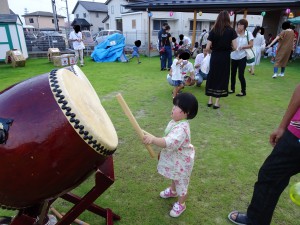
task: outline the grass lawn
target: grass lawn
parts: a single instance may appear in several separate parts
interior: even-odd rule
[[[206,107],[208,98],[205,94],[205,84],[200,87],[187,87],[182,91],[194,93],[199,102],[198,116],[190,122],[191,126],[192,142],[196,149],[196,158],[189,189],[189,197],[187,201],[187,210],[177,219],[171,218],[168,214],[174,199],[161,199],[158,193],[170,185],[170,181],[159,175],[156,171],[157,160],[150,158],[149,154],[138,138],[128,119],[123,112],[115,97],[116,93],[121,93],[138,121],[142,129],[157,136],[162,136],[165,128],[170,119],[170,115],[172,104],[171,88],[166,80],[166,72],[160,72],[159,57],[147,58],[142,56],[139,66],[134,59],[128,63],[96,63],[85,57],[85,65],[82,69],[94,87],[103,105],[115,126],[119,139],[118,148],[114,155],[115,182],[95,203],[104,208],[111,208],[113,212],[121,216],[121,220],[114,223],[125,225],[155,225],[159,224],[182,225],[221,225],[230,224],[227,219],[228,212],[235,209],[245,210],[251,199],[254,184],[257,177],[258,170],[272,149],[268,142],[269,135],[277,126],[281,120],[293,91],[300,80],[300,59],[295,60],[287,66],[284,78],[272,79],[273,71],[273,66],[268,59],[262,59],[262,64],[256,67],[255,77],[245,72],[247,84],[247,96],[240,98],[233,95],[220,99],[221,109],[217,110]],[[13,68],[9,65],[0,64],[0,90],[25,79],[51,71],[55,67],[45,59],[28,59],[25,68]],[[290,201],[287,188],[282,194],[274,214],[272,225],[299,225],[300,208]],[[105,219],[85,211],[79,218],[92,225],[105,224]],[[93,176],[74,190],[75,194],[82,195],[86,194],[94,184]],[[66,212],[73,205],[59,199],[53,205],[59,212]],[[0,210],[0,215],[15,215],[15,211]],[[300,174],[291,179],[290,185],[300,180]],[[240,89],[238,79],[236,91]]]

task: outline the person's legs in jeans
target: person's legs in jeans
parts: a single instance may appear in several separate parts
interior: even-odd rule
[[[162,71],[164,69],[166,69],[166,56],[167,58],[166,54],[168,53],[165,52],[163,53],[162,53],[161,57],[162,55],[161,60],[161,67]]]
[[[267,225],[271,223],[272,216],[277,203],[280,196],[283,191],[289,183],[290,177],[300,172],[300,144],[298,139],[292,134],[288,131],[286,131],[274,148],[270,156],[266,159],[259,172],[257,182],[255,183],[253,195],[252,199],[247,211],[247,215],[252,225]]]
[[[196,79],[196,86],[199,87],[200,87],[203,81],[203,77],[201,76],[200,71],[199,71],[198,75],[197,73],[195,77]]]
[[[166,65],[168,65],[168,69],[170,69],[172,64],[172,51],[171,46],[165,46],[167,57],[168,64]]]
[[[239,60],[238,67],[238,75],[241,85],[241,91],[245,96],[246,94],[246,81],[244,75],[245,70],[246,66],[246,62],[247,60],[245,56],[244,58]]]
[[[238,66],[239,60],[236,60],[232,59],[231,62],[231,91],[234,92],[235,92],[235,91],[236,75]]]

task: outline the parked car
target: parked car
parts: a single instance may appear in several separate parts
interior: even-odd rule
[[[37,46],[40,50],[45,51],[49,50],[47,49],[50,48],[59,48],[59,50],[65,50],[66,48],[66,44],[65,39],[62,34],[61,34],[56,31],[43,31],[38,34],[37,42]]]
[[[108,36],[114,34],[114,33],[118,33],[122,34],[122,32],[118,30],[101,30],[103,31],[99,31],[95,39],[95,45],[97,45],[102,42],[106,40]]]
[[[91,32],[87,30],[83,30],[85,31],[80,31],[82,32],[83,42],[84,43],[86,47],[93,47],[94,45],[94,41],[92,37]]]
[[[26,44],[27,48],[28,51],[32,51],[34,46],[36,46],[37,42],[37,37],[32,33],[24,33],[25,39]]]

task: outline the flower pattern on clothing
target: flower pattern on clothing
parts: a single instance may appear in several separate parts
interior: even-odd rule
[[[166,147],[161,152],[160,157],[157,168],[158,173],[170,179],[176,180],[181,179],[185,179],[183,178],[189,179],[193,168],[194,163],[195,151],[193,145],[191,144],[190,129],[189,122],[186,120],[178,122],[173,120],[169,122],[169,123],[166,129],[166,135],[164,138],[166,142]]]

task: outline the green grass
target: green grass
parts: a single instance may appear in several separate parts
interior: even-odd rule
[[[114,96],[121,93],[141,126],[145,130],[160,137],[170,119],[172,103],[171,88],[166,81],[166,72],[160,72],[159,57],[147,58],[142,57],[140,66],[134,60],[129,63],[95,63],[89,59],[85,59],[86,66],[82,69],[94,87],[103,105],[115,126],[119,139],[118,148],[114,155],[115,183],[94,202],[105,208],[110,208],[117,214],[121,216],[121,220],[114,223],[125,225],[139,224],[146,225],[166,224],[175,225],[221,225],[230,224],[227,220],[228,213],[234,209],[245,210],[251,199],[253,188],[259,168],[272,149],[268,142],[269,135],[279,123],[285,111],[291,95],[299,80],[300,61],[296,60],[288,65],[284,78],[272,79],[273,65],[266,59],[262,59],[262,64],[256,67],[255,77],[245,72],[247,84],[247,97],[239,98],[234,95],[220,99],[221,109],[215,110],[206,107],[208,98],[205,94],[205,87],[185,87],[184,92],[192,92],[199,100],[199,107],[198,116],[190,122],[191,126],[192,142],[196,149],[196,159],[189,190],[189,197],[187,201],[187,209],[182,216],[176,219],[170,218],[168,214],[174,199],[166,200],[160,198],[158,193],[169,185],[170,181],[157,174],[156,170],[157,160],[151,158],[141,143]],[[13,68],[9,65],[0,64],[0,86],[1,90],[15,83],[34,76],[48,72],[55,67],[45,59],[31,59],[26,62],[26,68]],[[289,197],[287,188],[282,195],[273,216],[273,225],[297,225],[300,215],[300,208],[292,203]],[[105,223],[105,219],[85,211],[79,218],[93,225]],[[93,176],[73,191],[79,195],[84,195],[95,184]],[[59,212],[66,212],[73,205],[59,199],[53,204]],[[15,215],[14,211],[0,210],[0,215]],[[291,184],[300,181],[300,175],[291,178]],[[238,79],[236,90],[240,89]]]

